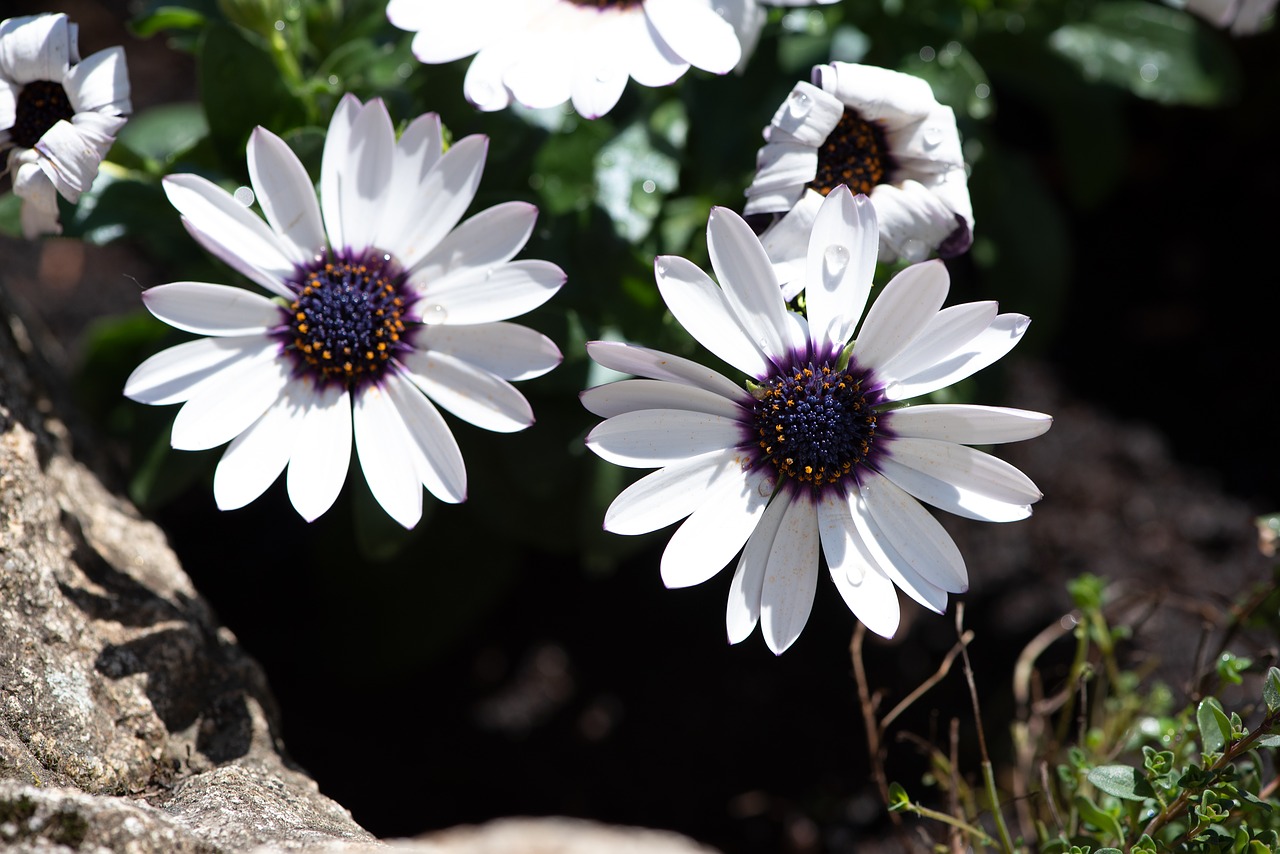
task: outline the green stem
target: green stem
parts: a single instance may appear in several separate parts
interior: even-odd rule
[[[1014,848],[1009,831],[1000,808],[995,782],[992,763],[988,760],[983,760],[982,765],[985,788],[1000,839],[1006,854],[1014,854]]]
[[[977,838],[986,845],[996,845],[996,840],[977,827],[969,824],[951,815],[924,807],[914,803],[908,803],[903,807],[908,811],[921,817],[931,819],[955,827],[972,836]]]

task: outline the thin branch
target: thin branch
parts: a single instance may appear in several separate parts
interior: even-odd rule
[[[993,769],[986,743],[975,679],[967,649],[967,643],[961,643],[961,652],[963,669],[970,693],[979,745],[985,786],[992,812],[1004,851],[1013,854],[1014,847],[1002,813],[1001,806],[995,786]],[[957,603],[956,622],[957,635],[963,640],[965,633],[963,629],[964,603]]]

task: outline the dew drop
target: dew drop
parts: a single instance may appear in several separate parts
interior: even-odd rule
[[[1142,80],[1149,83],[1155,81],[1159,75],[1159,67],[1153,63],[1148,62],[1142,65],[1139,72]]]
[[[728,10],[727,6],[721,4],[717,4],[714,8],[715,13],[722,18],[726,18],[728,14]]]
[[[241,186],[236,188],[233,194],[234,200],[246,208],[252,205],[255,199],[254,191],[249,186]]]
[[[790,97],[790,112],[794,117],[801,118],[807,115],[812,110],[812,99],[806,94],[802,92],[794,92]]]
[[[823,257],[824,263],[824,275],[831,279],[838,279],[847,267],[850,259],[850,252],[844,245],[832,244],[825,249]]]
[[[659,276],[665,276],[669,269],[669,262],[666,257],[659,257],[655,262],[655,273]]]
[[[936,126],[929,126],[924,129],[923,136],[923,140],[926,145],[930,147],[937,146],[942,141],[943,133],[940,127]]]
[[[757,492],[762,497],[768,497],[772,495],[775,489],[775,485],[773,481],[766,479],[762,479],[757,486]]]
[[[989,97],[990,93],[990,87],[984,83],[980,83],[975,86],[974,94],[977,99],[985,99]]]
[[[644,193],[651,194],[656,191],[656,182],[651,179],[645,179],[641,186]]]
[[[846,571],[846,577],[849,583],[854,586],[860,586],[866,578],[866,567],[859,562],[855,562],[850,565]]]
[[[928,247],[922,240],[915,238],[910,238],[903,242],[901,254],[903,258],[911,263],[915,263],[924,260],[928,253]]]
[[[442,325],[447,321],[448,311],[442,306],[437,304],[428,306],[423,313],[422,322],[427,325]]]

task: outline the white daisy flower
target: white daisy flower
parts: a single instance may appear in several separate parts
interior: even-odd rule
[[[440,64],[476,54],[464,80],[464,94],[477,108],[487,111],[505,109],[513,100],[530,108],[549,108],[571,100],[577,112],[588,119],[607,114],[617,102],[629,78],[644,86],[670,86],[692,66],[720,75],[735,69],[745,52],[739,38],[755,42],[764,16],[755,0],[587,0],[390,0],[386,11],[390,22],[399,28],[415,32],[411,48],[421,63]],[[777,5],[796,5],[810,0],[772,0]]]
[[[813,68],[813,84],[798,82],[764,131],[766,143],[759,151],[756,175],[746,192],[745,214],[791,213],[771,226],[765,241],[785,283],[804,277],[798,265],[806,252],[807,236],[823,197],[840,184],[870,197],[876,210],[880,231],[880,261],[921,261],[932,251],[945,258],[964,253],[972,242],[973,216],[964,161],[953,110],[936,102],[928,84],[918,77],[878,67],[838,62]]]
[[[77,45],[77,28],[63,13],[10,18],[0,23],[0,153],[8,151],[5,169],[11,176],[14,192],[23,199],[21,218],[25,237],[61,232],[56,198],[59,194],[73,203],[91,186],[101,163],[131,108],[130,91],[123,48],[106,48],[81,61]]]
[[[1022,472],[995,457],[967,446],[1025,440],[1048,430],[1051,417],[1023,410],[967,405],[896,405],[963,379],[1000,358],[1018,342],[1030,321],[1020,314],[998,314],[995,302],[968,303],[940,309],[950,286],[946,268],[939,260],[910,266],[887,284],[853,336],[871,288],[877,245],[876,212],[867,200],[838,186],[821,205],[808,239],[807,319],[786,309],[770,260],[748,224],[726,208],[713,208],[706,233],[719,288],[697,265],[677,256],[656,258],[657,285],[672,315],[707,349],[751,378],[743,386],[691,360],[633,345],[599,341],[588,344],[590,355],[604,367],[640,376],[584,391],[584,406],[606,419],[589,433],[586,443],[598,456],[622,466],[657,469],[621,492],[605,513],[605,529],[620,534],[644,534],[688,517],[672,535],[661,560],[661,575],[668,588],[696,585],[714,576],[741,550],[729,594],[727,626],[730,643],[741,642],[761,623],[768,647],[780,654],[798,637],[810,613],[823,552],[834,584],[853,613],[876,633],[891,637],[900,622],[896,586],[927,608],[942,613],[949,594],[967,590],[967,568],[955,544],[920,501],[968,518],[1006,522],[1027,517],[1042,494]]]
[[[150,312],[174,327],[209,336],[171,348],[148,359],[130,375],[123,393],[149,405],[183,403],[172,428],[173,448],[203,450],[231,441],[216,469],[213,494],[220,509],[240,508],[258,497],[287,466],[287,492],[295,509],[310,522],[330,508],[347,477],[352,440],[371,492],[389,515],[408,528],[420,520],[423,486],[440,500],[456,504],[466,497],[466,473],[458,445],[436,405],[481,428],[501,432],[520,431],[534,421],[529,403],[508,381],[537,377],[559,364],[560,352],[546,336],[506,320],[539,306],[559,290],[566,278],[560,267],[542,260],[511,261],[530,236],[538,210],[523,201],[495,205],[457,225],[478,190],[488,139],[469,135],[442,153],[441,123],[435,114],[420,116],[397,139],[388,112],[378,99],[363,105],[350,94],[342,99],[331,122],[323,153],[320,200],[300,160],[278,136],[257,127],[248,144],[249,177],[266,222],[221,188],[194,174],[166,177],[163,188],[197,242],[275,297],[217,284],[180,282],[148,289],[142,296]]]

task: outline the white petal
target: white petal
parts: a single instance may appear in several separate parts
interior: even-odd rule
[[[658,33],[645,14],[627,14],[621,16],[620,26],[624,31],[626,59],[632,78],[639,84],[649,87],[660,87],[671,85],[688,71],[690,65],[675,52]]]
[[[436,403],[460,418],[478,427],[497,432],[513,432],[525,429],[535,421],[532,410],[524,396],[506,381],[453,356],[444,353],[412,351],[400,357],[408,378]]]
[[[742,423],[729,418],[684,410],[652,409],[624,413],[609,419],[596,426],[587,436],[586,443],[591,450],[607,461],[629,467],[660,467],[711,451],[734,448],[745,443],[747,429]]]
[[[795,84],[787,99],[780,105],[770,122],[770,138],[774,128],[786,134],[788,140],[816,149],[822,147],[843,116],[845,106],[840,100],[807,82],[802,81]]]
[[[928,83],[920,77],[875,66],[838,62],[815,67],[812,76],[814,84],[839,98],[843,103],[855,107],[866,121],[879,120],[891,131],[926,117],[938,104]]]
[[[426,291],[419,305],[428,317],[441,311],[444,322],[453,325],[468,325],[494,322],[525,314],[549,300],[563,285],[566,278],[563,270],[551,262],[536,260],[521,260],[505,263],[486,272],[474,271],[472,275],[450,277],[447,287],[434,288],[428,282]]]
[[[859,333],[854,350],[854,358],[859,366],[874,368],[886,363],[909,345],[921,332],[945,300],[949,287],[949,279],[945,266],[938,260],[910,266],[900,272],[887,284],[870,309]]]
[[[749,637],[760,619],[765,574],[774,540],[793,496],[784,489],[768,506],[746,543],[731,583],[726,612],[726,625],[729,642],[736,644]]]
[[[6,77],[20,86],[39,80],[60,82],[67,72],[75,51],[73,29],[64,13],[12,18],[1,22],[0,37],[0,76]]]
[[[741,48],[732,26],[718,15],[710,6],[679,0],[645,0],[644,11],[650,22],[673,52],[697,68],[723,75],[736,67],[741,56]]]
[[[391,0],[387,5],[387,16],[391,23],[398,28],[419,32],[413,43],[414,54],[422,63],[435,64],[450,62],[475,53],[497,32],[502,31],[523,20],[522,16],[512,13],[519,7],[508,0],[469,0],[461,4],[451,0]]]
[[[42,169],[58,189],[59,194],[71,201],[77,201],[80,194],[88,190],[98,173],[101,162],[112,142],[114,133],[124,122],[124,118],[89,114],[79,114],[73,122],[59,121],[47,130],[36,144],[36,148],[42,156],[40,163]]]
[[[883,261],[889,262],[900,258],[912,262],[921,261],[936,248],[941,256],[952,257],[967,249],[971,242],[971,226],[961,212],[952,208],[950,197],[912,180],[906,180],[899,185],[879,184],[873,190],[871,196],[880,220],[880,254]],[[955,185],[964,193],[964,210],[969,206],[962,173]]]
[[[148,358],[132,372],[125,384],[123,392],[129,398],[145,404],[166,405],[185,401],[238,362],[259,363],[276,358],[280,351],[280,343],[261,335],[222,338],[204,338],[171,347]]]
[[[579,394],[585,408],[599,416],[609,418],[628,412],[655,409],[688,410],[743,421],[750,415],[737,403],[712,392],[692,386],[657,380],[636,379],[618,381],[588,389]]]
[[[238,202],[227,192],[206,179],[194,174],[176,174],[165,177],[162,182],[167,197],[183,217],[184,224],[199,243],[234,269],[277,295],[292,299],[293,294],[283,283],[293,276],[294,266],[285,247],[266,223]]]
[[[831,578],[851,612],[872,631],[883,637],[892,637],[897,630],[900,620],[900,605],[894,583],[879,567],[867,550],[853,525],[848,502],[834,491],[826,491],[818,505],[818,522],[823,553],[827,562]]]
[[[880,473],[914,497],[933,506],[960,516],[981,521],[1002,522],[1017,521],[1031,516],[1030,502],[1014,503],[994,498],[973,490],[960,486],[906,465],[886,455],[876,459],[875,466]]]
[[[951,364],[961,357],[962,348],[989,326],[996,316],[998,304],[992,301],[959,304],[945,308],[933,316],[918,337],[897,356],[877,368],[877,378],[889,385],[895,384],[898,378],[912,376],[925,371],[932,373],[945,373],[948,369],[948,357],[952,357]]]
[[[433,285],[439,285],[444,278],[454,271],[469,270],[485,271],[509,260],[523,247],[532,232],[538,213],[536,206],[523,202],[507,202],[484,210],[469,218],[448,234],[424,257],[419,261],[412,272],[415,279]]]
[[[817,583],[820,542],[815,505],[808,496],[797,496],[790,501],[770,549],[761,598],[761,626],[767,645],[776,654],[781,654],[799,637],[811,611]]]
[[[251,134],[247,149],[250,178],[258,201],[268,222],[279,237],[279,242],[295,264],[307,264],[326,251],[326,239],[314,186],[299,159],[282,139],[266,129],[258,127]]]
[[[807,191],[796,201],[794,206],[765,230],[759,238],[774,267],[776,276],[782,287],[784,301],[790,302],[803,291],[805,286],[808,246],[813,223],[825,197],[813,191]],[[861,314],[861,307],[856,314]]]
[[[332,117],[326,134],[322,157],[321,191],[320,198],[325,229],[332,247],[339,248],[349,245],[344,233],[342,215],[343,177],[340,168],[345,167],[353,124],[362,108],[361,102],[349,92],[339,102]]]
[[[411,440],[413,466],[428,491],[439,500],[449,503],[460,503],[466,499],[467,481],[464,462],[455,438],[440,413],[425,395],[406,379],[396,374],[390,374],[384,386],[391,396],[404,422]]]
[[[298,408],[294,416],[295,441],[286,476],[287,492],[296,511],[308,522],[313,521],[329,509],[340,493],[349,469],[352,441],[352,418],[350,397],[345,388],[332,384],[317,390],[308,382],[294,384]]]
[[[412,206],[397,209],[394,215],[404,226],[384,248],[393,253],[404,267],[414,273],[419,263],[443,240],[459,221],[473,200],[481,179],[488,147],[488,138],[478,135],[472,135],[458,141],[446,151],[414,189]]]
[[[809,239],[806,264],[806,303],[813,343],[820,353],[837,354],[852,337],[869,295],[875,270],[877,234],[874,208],[865,196],[854,197],[845,185],[840,185],[827,196],[818,213]]]
[[[413,339],[416,346],[424,350],[433,350],[449,354],[505,379],[515,381],[528,379],[543,375],[558,365],[562,359],[561,353],[554,343],[544,335],[521,325],[503,322],[496,322],[469,326],[425,325],[416,328]]]
[[[70,68],[62,82],[73,109],[77,112],[100,112],[112,115],[119,115],[131,112],[130,88],[124,50],[117,46],[96,52]]]
[[[352,414],[355,445],[360,465],[373,496],[388,514],[405,528],[413,528],[422,517],[422,485],[413,466],[407,463],[411,460],[407,430],[390,395],[379,386],[369,386],[355,396]]]
[[[576,39],[594,37],[596,10],[574,8],[574,4],[556,3],[530,21],[522,34],[522,42],[502,75],[502,82],[518,102],[533,109],[550,108],[564,103],[571,98],[574,64],[580,53]],[[592,21],[584,26],[583,20]]]
[[[745,191],[748,201],[745,210],[746,214],[784,211],[789,209],[804,192],[805,185],[816,178],[818,166],[817,150],[807,145],[790,142],[769,142],[758,153],[756,170],[751,183]],[[772,204],[774,196],[781,196],[778,204]]]
[[[1042,435],[1053,425],[1052,417],[1042,413],[1012,408],[968,405],[929,404],[904,408],[881,414],[879,423],[893,435],[906,438],[935,439],[953,443],[982,445],[1021,441]]]
[[[156,317],[172,326],[186,331],[215,336],[242,336],[265,332],[286,322],[281,306],[265,297],[242,288],[196,282],[178,282],[151,288],[143,292],[142,297],[145,306]]]
[[[172,426],[171,445],[178,450],[205,450],[228,442],[257,420],[282,394],[288,380],[288,366],[283,358],[278,357],[268,362],[246,361],[230,365],[209,382],[200,384],[179,411]]]
[[[1014,504],[1030,504],[1039,500],[1043,495],[1025,474],[1010,464],[991,455],[963,445],[929,439],[894,438],[879,445],[889,457],[907,466],[963,489],[969,490],[996,500]]]
[[[986,330],[936,364],[886,386],[885,393],[888,400],[901,400],[929,393],[953,384],[992,364],[1012,349],[1026,332],[1031,320],[1023,315],[1010,313],[997,316]]]
[[[870,557],[872,563],[912,598],[924,606],[938,613],[945,611],[948,598],[947,592],[919,573],[914,566],[899,554],[871,515],[859,491],[851,490],[846,496],[853,529],[851,535],[859,540],[858,550]]]
[[[744,476],[740,457],[733,450],[720,450],[697,456],[662,468],[643,477],[620,492],[607,509],[604,519],[604,529],[616,534],[633,535],[647,533],[669,525],[689,515],[708,500],[708,496],[721,480],[727,478],[740,482]]]
[[[586,344],[588,353],[597,363],[612,370],[650,378],[670,381],[702,388],[735,401],[743,401],[749,397],[744,389],[719,373],[693,361],[652,349],[620,342],[606,341],[591,341]]]
[[[292,405],[287,393],[276,400],[260,418],[234,439],[223,454],[215,471],[213,488],[216,505],[221,510],[237,509],[245,506],[260,496],[279,476],[288,462],[295,438],[290,410]]]
[[[768,359],[746,334],[738,323],[723,292],[698,266],[680,256],[658,256],[655,260],[655,277],[659,291],[672,314],[690,334],[712,353],[745,373],[758,377],[769,376],[774,370]]]
[[[580,40],[577,46],[579,57],[571,76],[571,97],[575,110],[585,118],[594,119],[606,114],[616,105],[629,78],[627,40],[635,33],[628,20],[643,16],[637,13],[625,13],[608,15],[601,13],[597,24],[591,27],[591,38]]]
[[[490,43],[479,51],[469,66],[464,81],[464,95],[469,103],[481,111],[494,111],[506,108],[511,102],[511,92],[502,81],[507,68],[514,58],[514,52],[508,40],[501,40]],[[413,41],[419,41],[420,36]]]
[[[390,117],[382,101],[375,98],[362,107],[352,123],[346,150],[338,152],[339,199],[343,244],[334,248],[358,254],[372,247],[395,252],[402,264],[409,267],[409,263],[398,251],[401,247],[376,247],[383,218],[401,217],[406,212],[390,210],[385,203],[390,190],[395,150],[395,136]]]
[[[758,469],[740,478],[721,478],[706,494],[704,503],[676,530],[664,551],[661,561],[661,575],[667,588],[679,588],[699,584],[717,574],[743,546],[763,514],[772,492],[771,474],[764,469]]]
[[[862,499],[876,524],[898,555],[930,583],[950,593],[962,593],[968,589],[967,570],[962,556],[951,538],[933,516],[912,497],[884,477],[870,471],[861,473],[858,480]]]
[[[789,362],[793,353],[806,351],[808,342],[792,340],[779,285],[768,258],[758,239],[747,224],[737,214],[726,208],[712,208],[708,221],[707,235],[710,258],[723,292],[742,329],[761,351],[775,362]]]

